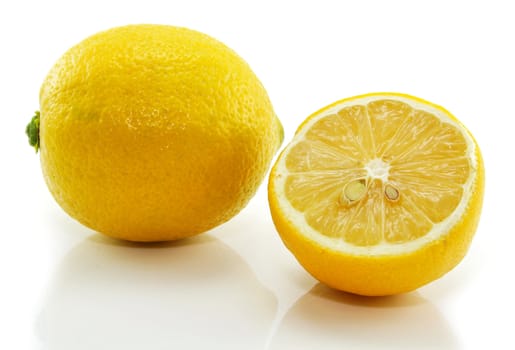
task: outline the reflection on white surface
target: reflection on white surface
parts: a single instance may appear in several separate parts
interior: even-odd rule
[[[335,291],[321,284],[317,284],[290,308],[279,325],[271,340],[270,350],[307,349],[383,349],[399,350],[404,349],[459,349],[459,343],[443,316],[435,306],[415,293],[389,297],[368,298]]]
[[[44,349],[52,350],[181,349],[262,349],[277,310],[277,300],[271,292],[261,285],[245,262],[229,247],[209,235],[204,235],[178,242],[143,245],[116,242],[96,235],[82,242],[72,249],[60,264],[36,325],[36,329]]]

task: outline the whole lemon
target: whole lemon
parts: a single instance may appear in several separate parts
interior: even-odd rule
[[[131,25],[115,28],[95,34],[73,47],[60,58],[46,77],[40,92],[40,112],[27,127],[33,146],[39,147],[43,174],[50,191],[56,200],[67,213],[86,226],[112,237],[135,241],[173,240],[201,233],[223,223],[239,212],[256,192],[283,137],[282,126],[275,114],[266,91],[246,62],[227,46],[205,34],[185,28],[163,25]]]

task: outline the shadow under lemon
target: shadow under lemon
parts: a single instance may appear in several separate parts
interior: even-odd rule
[[[326,350],[339,349],[393,349],[397,350],[408,349],[459,349],[460,345],[444,317],[435,306],[415,292],[402,295],[383,297],[365,297],[337,291],[318,283],[288,310],[271,339],[269,350],[308,349],[322,349]]]
[[[277,310],[277,301],[274,295],[259,282],[249,267],[234,250],[207,234],[176,242],[151,244],[135,244],[116,241],[97,235],[89,237],[72,249],[62,261],[47,293],[43,308],[38,318],[36,327],[43,349],[55,350],[108,349],[201,349],[205,348],[236,349],[263,349]]]

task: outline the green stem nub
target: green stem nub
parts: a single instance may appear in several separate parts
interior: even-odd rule
[[[29,144],[35,148],[36,153],[38,152],[40,143],[39,133],[40,125],[40,112],[36,110],[35,114],[27,126],[25,132],[29,139]]]

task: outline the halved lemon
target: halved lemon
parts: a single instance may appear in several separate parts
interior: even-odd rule
[[[334,288],[362,295],[387,295],[411,291],[442,276],[459,263],[467,252],[478,223],[482,205],[484,182],[484,169],[479,147],[470,132],[452,115],[442,107],[416,97],[395,93],[374,93],[341,100],[322,109],[310,116],[298,129],[293,139],[277,159],[269,179],[269,201],[273,220],[284,243],[305,269],[320,281]]]

